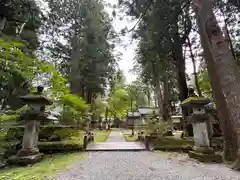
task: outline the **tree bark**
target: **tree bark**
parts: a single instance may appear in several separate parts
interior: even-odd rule
[[[175,50],[173,50],[173,56],[177,70],[178,78],[178,82],[180,93],[180,100],[183,101],[188,97],[188,91],[186,79],[185,68],[185,60],[183,58],[182,47],[182,43],[181,45],[180,42],[175,46]]]
[[[168,81],[168,77],[165,73],[163,83],[163,118],[168,121],[170,116],[169,113],[170,113],[169,110],[170,109],[169,106],[169,92]]]
[[[193,70],[194,78],[195,85],[197,92],[200,97],[202,96],[202,94],[199,84],[197,72],[196,67],[196,63],[194,55],[192,49],[191,43],[189,37],[187,37],[188,47],[189,45],[190,54],[193,66]]]
[[[160,82],[159,78],[156,82],[156,88],[157,102],[159,110],[159,117],[162,117],[163,113],[163,99],[161,89]]]
[[[0,17],[0,34],[2,32],[5,26],[6,22],[6,17]]]
[[[178,83],[180,94],[179,93],[179,98],[181,102],[188,98],[188,89],[186,80],[185,67],[185,61],[183,58],[182,48],[182,44],[180,42],[180,38],[178,38],[178,44],[176,44],[175,49],[172,50],[172,52],[175,64],[177,69],[178,79]],[[183,125],[184,131],[186,136],[192,132],[188,131],[186,118],[188,114],[186,108],[180,107],[182,108],[183,120]]]
[[[228,30],[228,25],[227,18],[224,11],[222,7],[220,9],[223,16],[225,27],[225,32],[226,30],[225,34],[228,36],[226,36],[228,39],[231,51],[233,56],[235,60],[237,60],[233,45],[230,35],[229,28]],[[237,61],[238,63],[239,65],[239,61]]]
[[[173,125],[172,120],[170,114],[171,109],[170,111],[169,91],[168,77],[167,73],[165,73],[163,83],[163,95],[164,93],[163,100],[163,117],[168,123],[171,129],[173,128]]]
[[[202,46],[204,50],[204,55],[208,70],[209,76],[211,82],[213,93],[214,98],[216,102],[217,110],[218,114],[224,133],[225,146],[224,147],[225,157],[231,152],[230,157],[235,156],[235,153],[239,153],[240,141],[240,131],[238,130],[240,126],[240,95],[239,97],[240,89],[240,73],[237,68],[237,64],[233,57],[231,52],[229,48],[229,44],[228,40],[224,38],[213,12],[212,4],[212,0],[194,0],[194,9],[196,14],[200,35]],[[235,162],[230,165],[232,166],[230,167],[240,169],[239,162],[239,155]]]
[[[80,46],[79,41],[76,30],[76,24],[73,24],[74,35],[73,36],[71,39],[71,48],[72,46],[71,55],[70,73],[69,76],[70,86],[71,92],[78,95],[81,96],[81,91],[79,79],[78,77],[79,75],[78,71],[79,67],[79,58],[80,50],[79,52]]]

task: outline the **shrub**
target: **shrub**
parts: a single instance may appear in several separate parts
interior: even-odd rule
[[[82,151],[83,149],[83,145],[75,141],[59,141],[57,142],[39,142],[38,145],[39,151],[43,153],[49,154],[54,153],[65,152]],[[14,143],[9,143],[4,146],[4,147],[6,150],[4,153],[4,158],[7,158],[17,154],[16,153],[21,149],[21,144],[20,142],[16,142]]]
[[[83,150],[83,146],[81,144],[74,141],[61,141],[59,142],[39,142],[38,147],[39,148],[40,152],[48,154],[54,153],[65,152],[81,151]]]
[[[154,118],[148,120],[147,132],[149,135],[154,134],[156,136],[161,137],[163,136],[165,132],[169,130],[169,126],[168,123],[158,119]]]
[[[60,136],[61,140],[73,140],[82,139],[83,135],[83,131],[78,130],[71,128],[62,128],[60,129],[56,129],[53,133],[53,134],[58,135]]]
[[[24,128],[22,127],[15,127],[17,128],[13,127],[15,128],[9,128],[7,132],[5,137],[3,138],[7,141],[22,141],[23,136],[24,132]]]
[[[85,120],[88,115],[89,107],[84,100],[80,97],[76,95],[72,94],[66,94],[62,96],[60,100],[61,103],[64,104],[62,115],[62,119],[61,122],[69,124],[69,123],[74,124],[83,124],[84,118]]]

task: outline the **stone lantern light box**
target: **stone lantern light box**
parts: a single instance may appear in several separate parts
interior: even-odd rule
[[[36,112],[44,112],[46,104],[47,105],[51,105],[52,103],[51,101],[46,98],[46,97],[42,95],[43,88],[42,86],[38,86],[37,88],[37,92],[35,92],[32,94],[31,94],[24,96],[20,97],[20,98],[23,102],[29,106],[29,111]]]

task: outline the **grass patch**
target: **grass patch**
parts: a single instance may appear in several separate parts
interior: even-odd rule
[[[123,134],[123,136],[125,140],[126,141],[128,142],[132,142],[137,141],[137,137],[136,133],[133,137],[131,134]]]
[[[83,140],[84,132],[83,130],[78,130],[70,128],[62,128],[57,130],[56,131],[55,129],[54,134],[56,134],[60,136],[62,141],[64,141],[65,140],[70,142],[71,141],[77,143],[83,144]]]
[[[125,140],[125,141],[130,142],[138,141],[137,140],[138,136],[138,132],[141,132],[138,130],[134,130],[134,136],[132,136],[132,130],[130,130],[126,129],[122,131],[123,136]]]
[[[80,152],[82,153],[57,154],[49,155],[45,155],[45,157],[42,161],[37,164],[31,166],[23,167],[11,167],[1,170],[0,171],[0,179],[5,180],[11,179],[12,180],[29,180],[27,179],[36,180],[42,180],[48,177],[53,175],[58,172],[62,170],[66,170],[67,166],[74,162],[75,161],[84,159],[88,156],[86,155],[88,154]]]
[[[101,142],[105,142],[106,141],[108,137],[111,132],[111,130],[102,130],[104,131],[100,131],[94,132],[94,143]]]

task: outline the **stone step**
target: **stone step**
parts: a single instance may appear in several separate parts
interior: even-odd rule
[[[89,144],[86,150],[89,151],[142,151],[146,150],[145,146],[142,143],[138,142],[101,142],[103,143]]]

